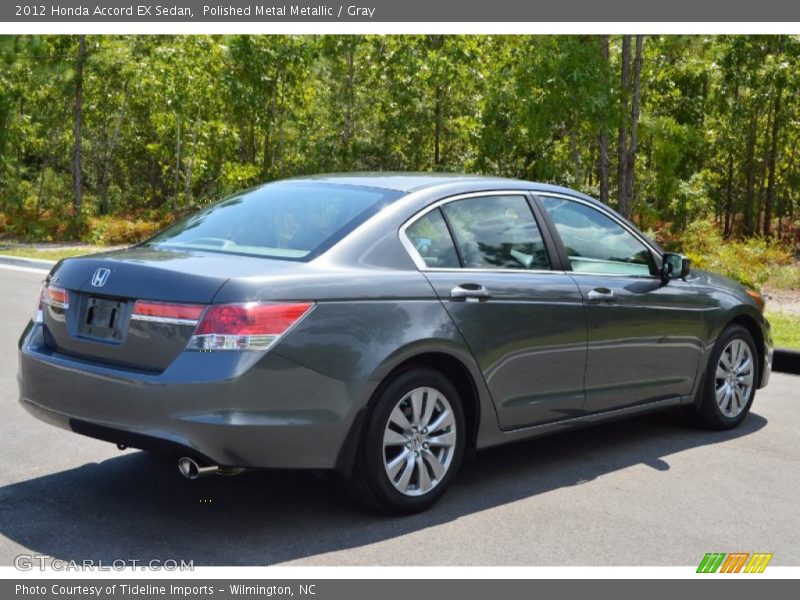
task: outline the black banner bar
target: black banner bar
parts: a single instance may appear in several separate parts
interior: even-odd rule
[[[13,0],[0,3],[0,21],[7,22],[375,22],[782,22],[800,22],[800,3],[783,0],[761,0],[756,3],[744,0],[672,0],[668,2],[633,0],[570,0],[550,1],[493,0],[488,2],[461,0],[432,2],[427,0],[356,0],[352,3],[298,2],[262,2],[246,0],[191,1],[183,0],[148,3],[142,0],[99,0],[94,2],[78,0],[34,1]]]
[[[50,580],[4,580],[0,586],[0,596],[5,599],[70,600],[98,599],[129,600],[207,599],[227,600],[253,598],[283,600],[348,600],[379,598],[383,600],[419,600],[453,598],[464,600],[495,598],[506,600],[523,600],[564,597],[575,598],[646,598],[650,600],[670,600],[707,594],[732,600],[751,598],[789,597],[789,586],[797,587],[792,580],[764,579],[757,581],[752,578],[710,576],[707,581],[689,580],[449,580],[404,579],[400,580],[268,580],[262,579],[240,580],[199,580],[195,579],[173,580],[157,579],[135,580],[76,579]]]

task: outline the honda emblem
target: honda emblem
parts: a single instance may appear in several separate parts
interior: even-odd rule
[[[98,268],[94,273],[91,280],[91,285],[95,287],[103,287],[106,283],[110,274],[110,270],[107,268]]]

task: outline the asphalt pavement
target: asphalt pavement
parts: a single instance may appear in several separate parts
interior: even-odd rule
[[[188,481],[180,478],[175,463],[134,450],[120,451],[114,446],[54,428],[32,418],[17,403],[17,338],[33,311],[42,272],[0,266],[0,401],[0,565],[12,565],[15,555],[34,552],[68,560],[193,560],[195,565],[264,565],[282,563],[325,565],[697,565],[706,552],[774,552],[773,565],[800,565],[800,377],[775,373],[767,389],[759,391],[752,412],[740,428],[727,432],[709,432],[688,428],[676,413],[656,414],[487,451],[463,466],[461,474],[442,502],[424,514],[401,518],[376,516],[356,507],[337,484],[306,473],[258,472]]]

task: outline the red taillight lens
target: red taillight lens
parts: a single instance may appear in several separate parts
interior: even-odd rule
[[[198,321],[206,307],[204,305],[165,303],[139,300],[135,303],[132,315],[132,319],[166,322],[171,322],[193,324]]]
[[[250,303],[246,304],[232,304],[212,305],[196,330],[197,335],[214,333],[219,334],[258,335],[280,335],[311,308],[312,303],[282,304]]]
[[[313,303],[266,303],[222,304],[210,306],[201,320],[189,345],[189,349],[204,350],[261,350],[269,347],[292,326],[311,310]]]
[[[60,288],[53,286],[45,285],[42,290],[41,303],[49,305],[58,308],[65,309],[69,308],[69,292],[65,289]]]

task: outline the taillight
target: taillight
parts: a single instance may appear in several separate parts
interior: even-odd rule
[[[43,285],[40,303],[65,310],[69,308],[69,292],[65,289],[48,285]]]
[[[209,351],[214,350],[266,350],[312,309],[314,303],[259,303],[253,302],[242,304],[221,304],[209,306],[188,345],[188,349]]]
[[[131,316],[131,320],[136,320],[183,325],[196,325],[206,307],[204,305],[167,303],[138,300],[135,304]]]
[[[47,284],[46,282],[43,282],[40,289],[37,309],[34,315],[34,323],[43,323],[43,315],[44,307],[48,306],[65,311],[69,308],[69,294],[68,290]],[[56,318],[63,318],[63,314],[59,315],[52,313]]]

